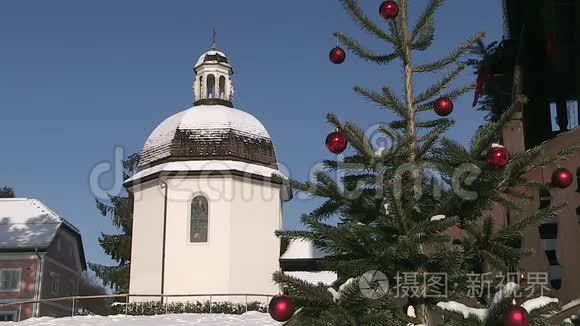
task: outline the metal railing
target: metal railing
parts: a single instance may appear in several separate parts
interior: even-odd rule
[[[165,315],[168,311],[167,309],[169,304],[181,302],[201,302],[199,301],[183,301],[167,302],[166,298],[194,298],[207,297],[209,304],[209,313],[212,313],[212,305],[220,301],[213,301],[217,297],[240,297],[244,298],[245,307],[245,311],[248,312],[248,297],[265,298],[265,307],[268,312],[268,304],[271,298],[275,296],[274,294],[176,294],[172,295],[162,294],[112,294],[108,295],[75,296],[48,298],[37,300],[26,300],[4,303],[0,303],[0,308],[14,306],[18,306],[18,312],[17,321],[21,321],[22,309],[23,305],[50,303],[57,303],[65,301],[72,301],[71,317],[77,316],[79,308],[76,303],[83,300],[108,299],[125,298],[124,302],[116,302],[117,305],[121,304],[125,306],[125,316],[129,316],[129,307],[131,303],[144,303],[153,301],[142,301],[130,302],[130,298],[159,298],[165,309]]]

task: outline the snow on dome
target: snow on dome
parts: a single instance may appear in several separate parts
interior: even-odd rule
[[[233,133],[238,137],[243,138],[245,142],[250,142],[254,144],[262,144],[270,149],[272,157],[268,157],[268,162],[258,161],[267,165],[275,162],[275,156],[269,133],[261,123],[255,117],[248,113],[237,109],[219,105],[197,105],[186,110],[174,114],[161,123],[148,137],[143,148],[140,166],[144,166],[174,155],[176,148],[184,143],[184,139],[177,139],[181,136],[188,137],[187,142],[203,144],[197,147],[208,148],[207,144],[212,142],[221,144],[221,149],[228,140],[233,142],[231,134]],[[227,153],[215,153],[211,152],[198,155],[190,155],[196,158],[200,157],[223,156]],[[191,156],[182,152],[175,156]]]
[[[194,67],[195,68],[202,64],[205,60],[205,57],[208,55],[212,56],[213,55],[217,55],[223,57],[227,59],[227,56],[222,52],[215,50],[211,50],[207,52],[202,54],[198,59]]]

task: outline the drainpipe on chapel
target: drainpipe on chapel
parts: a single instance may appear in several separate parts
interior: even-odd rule
[[[38,248],[35,248],[35,255],[37,256],[38,260],[37,272],[36,281],[36,288],[34,301],[35,300],[37,301],[40,300],[42,289],[42,279],[44,263],[43,257],[39,252]],[[36,303],[33,308],[32,318],[33,317],[39,317],[39,315],[40,303]]]
[[[164,180],[164,176],[160,176],[160,185],[161,189],[165,189],[164,198],[163,226],[163,234],[162,253],[162,257],[161,280],[161,304],[165,303],[164,302],[164,289],[165,281],[164,283],[165,277],[165,266],[166,248],[167,214],[168,188],[167,184]]]

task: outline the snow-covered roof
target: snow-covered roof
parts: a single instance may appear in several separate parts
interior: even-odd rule
[[[322,258],[326,256],[325,252],[315,247],[314,246],[311,241],[304,239],[292,239],[289,244],[285,252],[281,257],[281,259],[315,259]]]
[[[159,164],[136,173],[124,182],[129,183],[157,173],[164,172],[199,171],[231,171],[233,170],[248,174],[256,175],[266,177],[272,177],[274,174],[283,178],[287,178],[282,173],[275,169],[260,165],[237,161],[219,160],[195,160],[191,161],[178,161]]]
[[[163,121],[150,135],[146,141],[144,146],[140,165],[144,165],[170,156],[173,143],[178,132],[185,132],[197,141],[218,141],[229,136],[231,131],[247,139],[254,139],[257,141],[271,142],[269,133],[259,120],[250,114],[240,110],[220,105],[198,105],[175,114]]]
[[[200,65],[204,62],[205,62],[205,57],[208,55],[212,56],[213,55],[218,55],[227,59],[227,56],[222,52],[215,50],[211,50],[207,52],[202,54],[198,59],[194,67],[194,68],[199,66]]]
[[[71,225],[41,202],[35,199],[21,198],[11,198],[9,199],[0,199],[0,248],[45,248],[49,246],[61,225],[65,224],[78,233],[78,230]]]
[[[322,283],[329,286],[333,284],[338,278],[336,272],[324,271],[313,272],[303,271],[290,271],[288,272],[284,272],[284,274],[288,275],[307,282],[314,284]]]

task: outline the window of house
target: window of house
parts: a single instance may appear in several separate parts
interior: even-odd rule
[[[18,292],[20,289],[21,276],[22,272],[21,268],[4,268],[0,270],[0,292]]]
[[[545,188],[542,188],[539,192],[540,207],[539,208],[541,209],[549,207],[551,202],[551,194],[549,190]]]
[[[5,321],[17,321],[17,312],[15,311],[0,311],[0,322]]]
[[[190,242],[194,243],[207,242],[208,238],[208,203],[207,199],[203,196],[196,196],[192,201],[191,207],[190,236]]]
[[[576,172],[577,184],[577,188],[576,192],[579,192],[580,194],[580,167],[578,168],[577,168]]]
[[[55,296],[56,296],[59,294],[60,282],[60,275],[57,273],[52,272],[50,273],[51,287],[51,294]]]
[[[552,131],[560,131],[557,120],[557,107],[555,102],[551,102],[550,105],[550,111],[551,123],[551,127]]]
[[[568,130],[572,129],[578,126],[579,123],[578,118],[578,101],[567,101],[562,104],[563,106],[559,113],[558,110],[558,105],[555,101],[550,103],[550,109],[551,123],[552,131],[563,131],[558,121],[559,119],[558,115],[561,114],[565,116],[565,118],[563,121],[567,121],[565,128]],[[562,120],[564,117],[560,117]]]
[[[567,109],[569,118],[569,122],[568,129],[572,129],[578,127],[580,122],[578,117],[579,113],[578,101],[568,101],[567,104]]]

